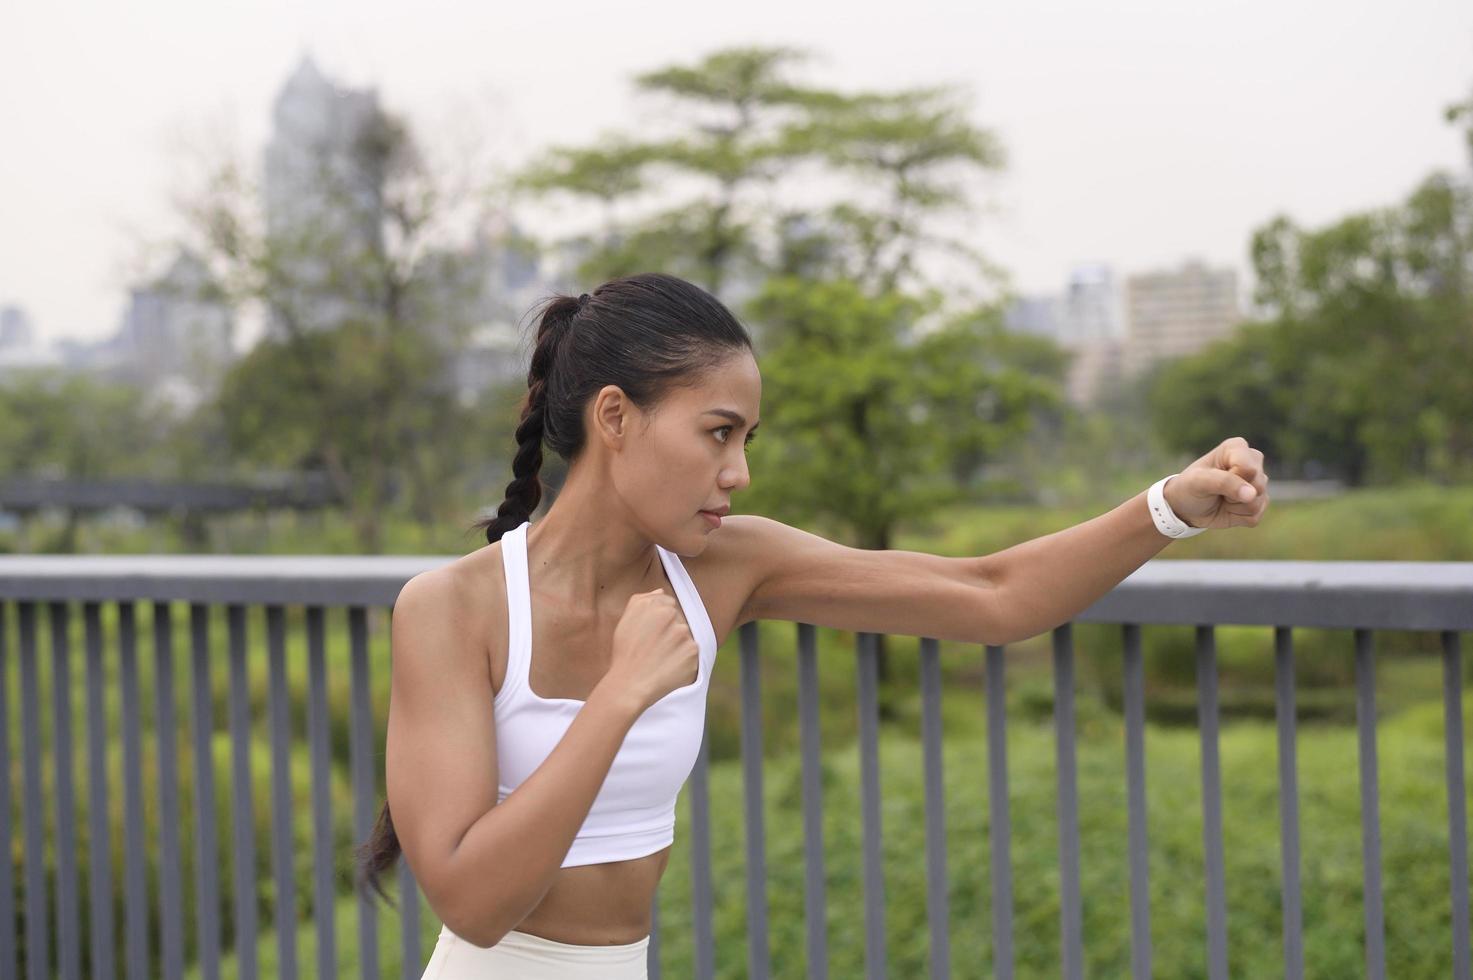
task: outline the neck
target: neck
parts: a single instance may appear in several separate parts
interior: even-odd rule
[[[603,609],[620,614],[632,594],[654,587],[645,585],[653,572],[657,579],[663,575],[654,543],[625,510],[607,485],[598,486],[571,473],[548,513],[529,527],[527,541],[530,574],[536,577],[538,592],[553,595],[568,603],[570,608],[591,612]]]

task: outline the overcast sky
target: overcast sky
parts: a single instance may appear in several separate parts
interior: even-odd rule
[[[998,133],[1009,157],[1008,170],[991,180],[976,240],[1024,291],[1056,291],[1074,262],[1108,261],[1121,276],[1198,257],[1248,273],[1247,246],[1251,230],[1280,210],[1311,227],[1353,211],[1400,201],[1432,169],[1467,170],[1460,134],[1441,119],[1442,108],[1473,88],[1473,2],[1459,0],[1246,0],[1229,3],[1056,1],[882,3],[748,0],[738,6],[644,0],[635,8],[576,0],[544,4],[317,2],[232,4],[147,0],[130,4],[11,4],[0,19],[0,303],[19,303],[32,315],[42,339],[102,337],[116,329],[140,240],[158,239],[170,229],[169,187],[181,178],[179,138],[225,121],[254,152],[268,136],[270,101],[304,51],[330,76],[355,87],[375,85],[385,103],[444,134],[459,111],[492,129],[493,151],[513,163],[541,144],[584,142],[602,130],[636,126],[642,111],[627,79],[637,71],[684,61],[730,43],[784,43],[815,51],[808,78],[848,90],[959,82],[973,93],[975,122]]]

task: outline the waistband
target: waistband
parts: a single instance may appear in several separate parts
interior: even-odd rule
[[[557,957],[576,962],[607,964],[641,963],[645,961],[650,940],[648,935],[632,943],[587,945],[565,943],[513,929],[506,933],[498,943],[492,948],[509,952],[523,952]],[[442,932],[448,931],[448,927],[443,927]]]

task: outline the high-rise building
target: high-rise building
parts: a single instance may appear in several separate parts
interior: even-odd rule
[[[1010,330],[1049,338],[1073,354],[1066,381],[1066,397],[1073,404],[1084,406],[1093,401],[1100,389],[1119,374],[1122,325],[1119,294],[1111,267],[1101,263],[1081,263],[1070,268],[1062,293],[1020,297],[1006,312],[1005,321]]]
[[[1123,366],[1127,375],[1132,377],[1163,361],[1194,354],[1215,341],[1230,335],[1241,318],[1236,272],[1230,268],[1209,268],[1199,260],[1187,260],[1179,268],[1133,275],[1127,280],[1126,299],[1127,334]]]
[[[310,57],[305,55],[274,101],[272,133],[264,155],[264,205],[267,231],[280,268],[279,281],[274,284],[266,328],[268,338],[278,339],[290,330],[306,332],[334,326],[372,302],[373,263],[383,250],[384,117],[374,88],[357,90],[339,86],[324,76]]]
[[[34,328],[30,317],[24,309],[17,305],[8,304],[0,308],[0,350],[14,350],[32,347],[34,343]]]
[[[167,381],[170,399],[186,410],[213,393],[232,358],[233,313],[204,263],[192,252],[181,250],[165,273],[148,285],[133,288],[115,343],[122,355],[123,375],[140,384],[157,387]]]
[[[1062,342],[1069,347],[1088,346],[1120,338],[1122,333],[1119,296],[1112,270],[1108,265],[1092,263],[1076,265],[1070,271],[1061,303]]]

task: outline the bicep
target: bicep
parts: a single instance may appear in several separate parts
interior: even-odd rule
[[[430,903],[443,922],[451,919],[459,902],[451,871],[454,852],[470,827],[497,802],[498,775],[490,672],[473,624],[462,603],[455,602],[451,583],[432,572],[414,576],[400,592],[391,619],[391,688],[385,748],[386,786],[395,830],[404,855]]]
[[[870,550],[850,547],[758,515],[742,515],[737,548],[748,571],[748,598],[740,620],[781,619],[851,631],[927,637],[964,642],[997,643],[1002,635],[999,605],[985,558],[958,558],[904,550]]]

